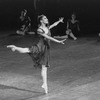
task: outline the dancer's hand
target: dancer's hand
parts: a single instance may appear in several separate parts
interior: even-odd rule
[[[59,42],[62,44],[66,44],[63,42],[67,40],[66,39],[64,39]]]
[[[12,51],[15,51],[16,50],[16,46],[14,45],[8,45],[7,48],[11,48]]]
[[[64,23],[63,19],[65,18],[62,17],[58,19],[60,20],[59,21],[63,23]]]

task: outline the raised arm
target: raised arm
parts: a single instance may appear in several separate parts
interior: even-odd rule
[[[18,51],[20,53],[29,53],[30,52],[29,48],[26,48],[18,47],[14,45],[8,45],[7,48],[11,48],[12,51]]]
[[[63,20],[65,18],[60,18],[59,20],[51,25],[50,25],[49,29],[50,29],[56,26],[61,22],[64,23]]]

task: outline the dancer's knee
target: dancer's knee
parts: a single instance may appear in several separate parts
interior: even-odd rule
[[[66,29],[66,34],[69,35],[70,35],[71,31],[69,28],[67,31]]]

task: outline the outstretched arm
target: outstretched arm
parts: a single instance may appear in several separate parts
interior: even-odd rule
[[[7,48],[11,48],[12,51],[16,51],[15,50],[21,53],[29,53],[30,52],[29,48],[26,48],[18,47],[14,45],[8,45]]]
[[[50,29],[56,26],[61,22],[64,23],[63,20],[65,18],[60,18],[59,20],[51,25],[50,25],[49,29]]]
[[[52,37],[47,35],[40,32],[37,34],[39,34],[48,39],[55,42],[59,43],[64,44],[64,41],[67,39],[62,40],[58,40]]]

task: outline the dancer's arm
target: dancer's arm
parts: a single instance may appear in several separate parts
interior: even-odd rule
[[[67,21],[67,31],[69,28],[69,21]]]
[[[30,52],[29,48],[26,48],[18,47],[14,45],[8,45],[7,48],[11,48],[12,51],[17,51],[21,53],[29,53]]]
[[[64,44],[64,41],[67,39],[59,40],[58,40],[54,38],[44,34],[41,35],[48,39],[55,42],[59,43]]]
[[[77,19],[77,27],[78,31],[80,31],[79,22]]]
[[[49,29],[50,29],[56,26],[61,22],[63,23],[63,19],[65,18],[60,18],[59,20],[51,25],[50,25]]]
[[[59,43],[64,44],[64,41],[67,39],[62,40],[58,40],[52,37],[47,35],[42,32],[37,31],[39,32],[37,33],[48,39],[55,42]]]
[[[80,28],[78,24],[77,27],[78,31],[80,31]]]

